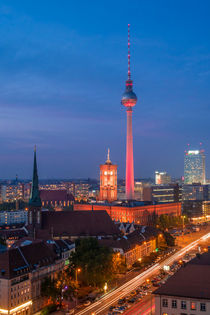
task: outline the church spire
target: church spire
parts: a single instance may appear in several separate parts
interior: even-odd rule
[[[30,195],[29,204],[30,206],[41,207],[41,201],[39,191],[38,170],[37,172],[37,168],[36,153],[36,145],[34,148],[34,158],[33,171],[33,175],[31,191]]]

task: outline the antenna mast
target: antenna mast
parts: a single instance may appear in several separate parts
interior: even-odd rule
[[[130,63],[130,24],[128,24],[128,80],[132,79],[131,78]]]

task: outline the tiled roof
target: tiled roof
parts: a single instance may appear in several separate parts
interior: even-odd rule
[[[167,282],[154,292],[154,294],[163,295],[194,298],[201,299],[210,299],[210,270],[209,266],[202,266],[189,264],[185,267],[182,267],[173,277],[169,278]]]
[[[40,190],[40,197],[42,201],[72,201],[74,200],[74,196],[70,193],[67,192],[67,190],[46,190],[42,189],[44,190]]]
[[[120,248],[124,250],[125,252],[130,250],[136,246],[137,245],[141,245],[143,242],[153,238],[157,235],[158,235],[159,231],[157,229],[150,227],[144,227],[144,229],[138,229],[131,233],[116,240],[110,240],[106,239],[102,240],[99,241],[102,246],[106,246],[114,248]]]
[[[6,229],[4,230],[0,230],[0,237],[8,239],[9,238],[21,238],[25,236],[27,236],[26,230],[24,229],[10,229],[6,230]]]
[[[188,263],[190,264],[199,265],[206,265],[210,266],[210,251],[207,252],[201,255],[200,254],[196,254],[198,255]]]
[[[37,267],[46,266],[53,263],[56,258],[56,254],[43,242],[37,242],[21,247],[13,248],[5,252],[0,254],[0,278],[6,278],[8,279],[23,275],[29,272],[29,270],[33,270],[37,268]]]
[[[209,252],[195,258],[188,263],[178,271],[170,278],[169,278],[167,282],[155,291],[154,294],[160,295],[164,295],[181,297],[185,297],[201,299],[210,299],[210,254]]]
[[[117,235],[120,233],[119,230],[112,221],[106,211],[69,211],[53,212],[47,211],[42,213],[42,230],[39,232],[47,231],[54,236],[74,236],[78,237],[81,236],[106,236]]]

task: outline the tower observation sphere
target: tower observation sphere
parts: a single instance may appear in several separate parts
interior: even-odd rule
[[[137,101],[137,97],[135,93],[133,92],[132,87],[133,83],[132,85],[132,80],[127,80],[126,83],[126,89],[122,96],[121,103],[126,107],[134,107],[136,105]]]

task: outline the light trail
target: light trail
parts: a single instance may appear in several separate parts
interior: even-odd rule
[[[209,233],[196,240],[189,244],[173,255],[162,262],[154,265],[140,274],[134,278],[130,280],[115,290],[108,293],[102,298],[98,301],[92,304],[83,310],[79,311],[76,315],[91,314],[92,311],[96,314],[98,314],[105,310],[110,306],[112,305],[121,298],[125,296],[132,291],[142,284],[147,277],[151,277],[151,276],[165,265],[169,265],[171,264],[186,253],[195,247],[198,243],[207,239],[210,238],[210,233]],[[95,310],[94,310],[97,306],[99,307]]]

